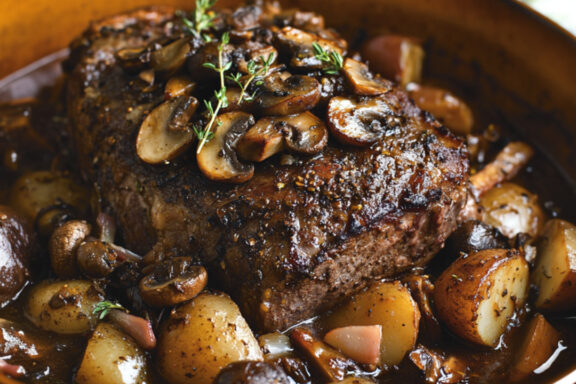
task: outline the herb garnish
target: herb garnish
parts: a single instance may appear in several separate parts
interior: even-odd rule
[[[226,76],[226,78],[234,82],[242,89],[237,102],[239,105],[243,99],[251,102],[254,98],[254,94],[247,94],[247,89],[254,79],[257,79],[255,83],[256,85],[260,85],[263,83],[262,76],[266,75],[275,58],[274,53],[270,53],[267,58],[260,56],[258,61],[250,60],[247,64],[247,68],[250,76],[248,78],[244,83],[241,81],[242,75],[241,73]]]
[[[123,311],[127,310],[121,305],[117,303],[113,303],[109,301],[101,301],[95,305],[93,312],[93,314],[97,315],[100,320],[104,319],[110,312],[110,311],[114,309],[118,309]]]
[[[319,60],[325,63],[323,70],[325,74],[332,75],[338,74],[338,73],[343,66],[343,59],[340,53],[333,51],[328,51],[324,49],[321,45],[314,41],[313,48],[315,53],[315,57]]]
[[[197,153],[200,153],[206,142],[213,138],[212,128],[215,122],[217,116],[221,108],[226,108],[228,105],[228,100],[226,95],[225,76],[225,72],[231,68],[233,62],[229,62],[224,65],[223,62],[223,52],[224,48],[229,42],[229,35],[227,31],[222,36],[220,43],[218,46],[218,66],[216,66],[212,63],[203,63],[203,67],[214,70],[215,72],[219,73],[220,83],[220,88],[214,92],[217,102],[216,107],[214,108],[211,101],[204,100],[204,104],[209,114],[210,119],[207,125],[202,130],[194,126],[194,130],[200,142],[198,146]]]
[[[210,41],[210,37],[209,35],[202,33],[211,27],[216,16],[214,12],[209,10],[215,5],[217,0],[196,0],[196,6],[193,15],[195,20],[191,20],[186,17],[185,13],[179,11],[179,15],[182,19],[182,21],[191,33],[197,37],[202,37],[205,41]]]

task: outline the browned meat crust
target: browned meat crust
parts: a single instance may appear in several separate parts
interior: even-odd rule
[[[468,161],[465,145],[415,106],[402,91],[396,89],[384,95],[399,123],[389,129],[381,141],[365,149],[345,148],[333,142],[315,158],[298,158],[293,165],[280,165],[274,158],[257,165],[254,179],[238,186],[211,182],[201,175],[191,153],[167,165],[152,166],[139,161],[135,151],[135,140],[139,125],[148,112],[162,100],[162,89],[143,92],[136,84],[136,77],[127,75],[117,64],[113,52],[119,48],[140,45],[168,31],[165,21],[173,17],[169,10],[151,10],[99,23],[73,44],[69,68],[68,103],[71,131],[85,177],[96,185],[105,204],[109,205],[120,223],[127,246],[141,253],[149,253],[155,258],[195,254],[210,268],[212,283],[223,287],[236,298],[246,316],[264,329],[280,329],[326,310],[373,279],[395,275],[412,267],[424,265],[442,246],[445,239],[456,228],[456,217],[467,199]]]

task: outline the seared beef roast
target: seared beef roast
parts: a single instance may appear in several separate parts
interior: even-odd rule
[[[98,190],[103,204],[117,217],[127,247],[146,255],[147,263],[173,256],[191,255],[197,257],[209,268],[212,285],[221,287],[234,297],[247,317],[264,330],[282,329],[296,322],[323,312],[375,279],[394,275],[428,262],[454,228],[467,196],[468,164],[466,146],[428,114],[418,109],[402,90],[393,88],[377,98],[386,105],[386,119],[376,115],[370,126],[381,133],[377,142],[362,148],[341,144],[332,137],[324,150],[316,156],[276,156],[257,164],[253,178],[241,184],[226,184],[209,180],[199,171],[192,147],[178,158],[160,165],[147,164],[137,156],[135,142],[139,127],[148,113],[164,100],[165,74],[157,73],[153,81],[142,75],[142,69],[128,68],[120,63],[117,53],[120,49],[163,44],[185,35],[180,18],[170,9],[156,8],[115,17],[95,24],[73,44],[69,62],[68,99],[71,133],[83,174]],[[275,18],[276,27],[258,27],[265,12],[247,7],[240,21],[226,21],[235,16],[228,13],[215,21],[216,35],[226,28],[237,28],[230,39],[260,38],[276,44],[275,33],[285,24],[304,23],[302,17]],[[328,97],[348,94],[346,78],[332,74],[335,86],[323,86],[322,100],[312,112],[325,119]],[[191,37],[189,56],[206,44],[200,39]],[[322,76],[317,69],[306,73],[310,76]],[[185,65],[180,71],[190,71],[191,65]]]

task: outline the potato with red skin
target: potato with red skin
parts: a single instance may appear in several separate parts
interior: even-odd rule
[[[473,343],[496,348],[500,338],[507,328],[509,320],[514,314],[517,309],[524,305],[527,298],[529,279],[529,268],[522,252],[517,250],[497,249],[490,249],[472,253],[459,258],[442,273],[435,283],[434,298],[438,317],[453,333]]]
[[[418,40],[410,37],[394,35],[381,35],[369,39],[363,46],[361,52],[364,59],[368,61],[371,69],[386,78],[395,81],[404,86],[411,82],[419,82],[421,77],[422,67],[425,53]]]
[[[12,300],[16,298],[19,293],[29,280],[29,265],[36,248],[35,237],[28,222],[21,216],[9,207],[0,205],[0,307]]]
[[[548,311],[561,311],[576,308],[576,260],[574,256],[576,252],[576,226],[566,221],[558,219],[553,219],[545,224],[542,237],[538,243],[538,248],[536,264],[531,277],[532,281],[538,288],[538,296],[535,303],[536,308]]]
[[[518,382],[527,378],[539,367],[547,361],[552,355],[558,346],[561,336],[559,332],[540,314],[536,314],[527,325],[524,340],[517,353],[515,362],[509,374],[509,379],[514,382]]]

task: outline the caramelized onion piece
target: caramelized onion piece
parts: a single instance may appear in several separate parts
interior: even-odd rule
[[[187,149],[192,142],[195,136],[193,131],[187,127],[187,123],[194,113],[197,107],[197,99],[190,96],[181,96],[164,102],[154,109],[143,121],[138,134],[136,144],[137,153],[140,159],[150,164],[157,164],[171,160]]]
[[[377,98],[362,99],[339,97],[335,97],[330,100],[327,113],[328,119],[328,127],[335,138],[344,144],[362,147],[368,146],[378,140],[385,132],[388,128],[392,127],[398,123],[398,119],[383,98]]]
[[[198,166],[203,174],[209,179],[217,181],[235,183],[241,183],[250,179],[254,173],[254,168],[253,164],[247,164],[240,161],[237,156],[236,149],[236,145],[240,139],[254,123],[254,119],[252,115],[242,112],[230,112],[218,116],[216,124],[214,124],[214,136],[197,155],[197,160]]]
[[[268,117],[260,119],[240,140],[238,143],[237,149],[239,156],[247,160],[256,161],[262,161],[286,149],[297,153],[306,154],[314,154],[320,152],[326,145],[328,138],[328,133],[324,123],[317,117],[308,111],[297,115],[282,117]]]
[[[317,80],[309,76],[295,75],[286,77],[286,74],[275,74],[270,76],[266,79],[256,100],[256,106],[261,113],[265,115],[289,115],[303,112],[314,108],[318,103],[320,99],[320,85]]]
[[[356,60],[346,58],[344,62],[343,72],[352,88],[355,94],[366,96],[376,96],[387,92],[393,87],[391,82],[376,75],[376,76],[370,71],[367,65]]]

